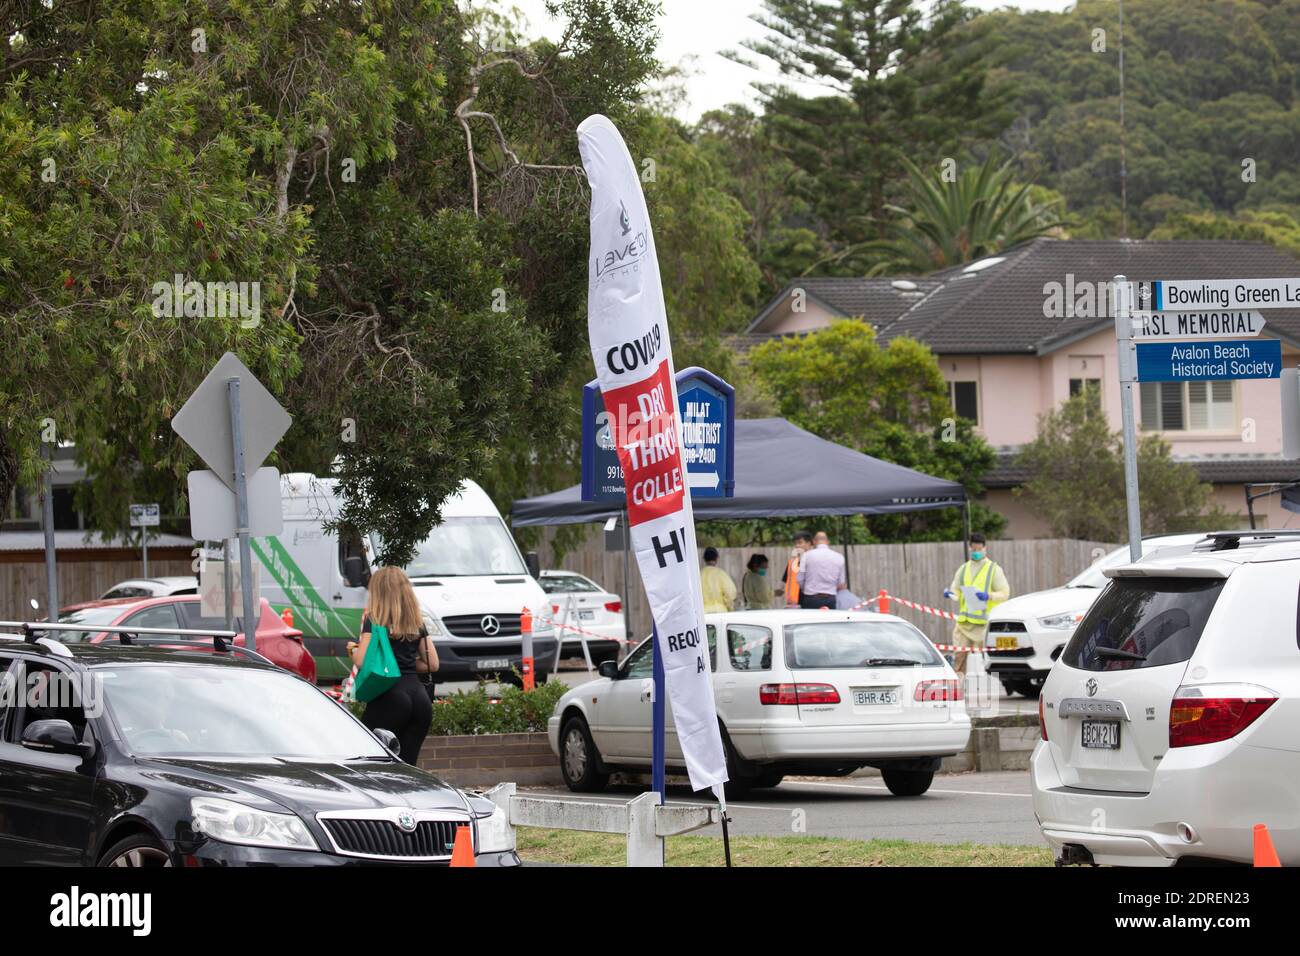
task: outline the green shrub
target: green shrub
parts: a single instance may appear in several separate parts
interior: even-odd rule
[[[560,698],[570,688],[561,681],[554,680],[538,685],[530,694],[513,685],[502,685],[499,694],[492,696],[487,693],[486,684],[481,682],[473,691],[461,691],[435,700],[433,708],[433,719],[429,734],[438,736],[453,735],[539,732],[546,730],[546,723]],[[366,704],[354,701],[345,704],[358,719],[362,717]]]

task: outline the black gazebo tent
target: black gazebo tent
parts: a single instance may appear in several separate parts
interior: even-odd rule
[[[824,440],[780,418],[735,421],[735,493],[733,498],[695,498],[693,505],[698,519],[739,519],[828,515],[882,514],[965,506],[967,498],[962,484],[889,463]],[[622,506],[613,502],[583,502],[579,484],[556,492],[514,502],[511,519],[514,526],[559,525],[602,521],[622,514]]]

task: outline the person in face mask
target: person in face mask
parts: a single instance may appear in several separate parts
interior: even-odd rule
[[[772,606],[773,596],[773,589],[768,579],[769,560],[764,554],[754,553],[747,562],[747,570],[742,579],[742,589],[743,605],[745,609],[767,609]]]
[[[959,601],[957,620],[954,627],[952,643],[960,647],[981,647],[985,644],[990,609],[1010,597],[1010,588],[1002,569],[987,556],[985,538],[981,533],[972,533],[968,545],[970,559],[959,567],[949,588],[943,596]],[[966,672],[968,652],[959,650],[955,655],[954,668],[960,675]]]

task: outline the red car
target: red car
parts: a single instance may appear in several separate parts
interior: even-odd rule
[[[155,598],[131,598],[92,601],[63,607],[59,616],[60,623],[92,625],[115,625],[196,630],[226,630],[224,617],[204,617],[201,613],[201,598],[196,595],[175,595]],[[315,660],[303,644],[302,631],[290,627],[274,613],[266,599],[261,599],[261,616],[256,633],[256,651],[273,663],[314,683],[316,679]],[[115,632],[57,632],[59,639],[68,643],[88,642],[95,643],[119,639]],[[242,619],[236,615],[232,629],[240,632],[235,639],[235,645],[245,645]],[[165,635],[141,636],[140,641],[155,643],[166,640]]]

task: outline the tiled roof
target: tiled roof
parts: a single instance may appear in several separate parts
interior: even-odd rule
[[[764,321],[799,288],[808,295],[841,316],[861,318],[877,328],[892,322],[941,283],[937,278],[898,277],[887,278],[804,277],[794,280],[768,302],[745,332],[761,334]]]
[[[794,287],[802,288],[843,315],[861,315],[877,328],[883,341],[906,335],[924,342],[937,354],[1042,354],[1111,325],[1108,302],[1098,305],[1095,298],[1106,299],[1108,284],[1118,273],[1134,280],[1156,278],[1258,278],[1300,276],[1300,260],[1264,242],[1220,240],[1086,240],[1038,238],[976,263],[952,267],[923,278],[908,278],[921,294],[902,300],[891,279],[799,278],[772,300],[747,331],[757,334],[763,321]],[[1300,309],[1269,309],[1266,333],[1300,345]],[[1094,294],[1094,308],[1081,316],[1074,311],[1080,290],[1090,286]],[[1048,294],[1057,289],[1065,316],[1049,314]]]
[[[1284,483],[1300,480],[1300,461],[1266,456],[1224,456],[1177,459],[1192,464],[1201,480],[1215,484],[1263,483],[1270,482]],[[1030,477],[1029,470],[1016,464],[1017,450],[1002,450],[994,467],[981,478],[981,484],[988,489],[1012,488],[1024,484]]]

